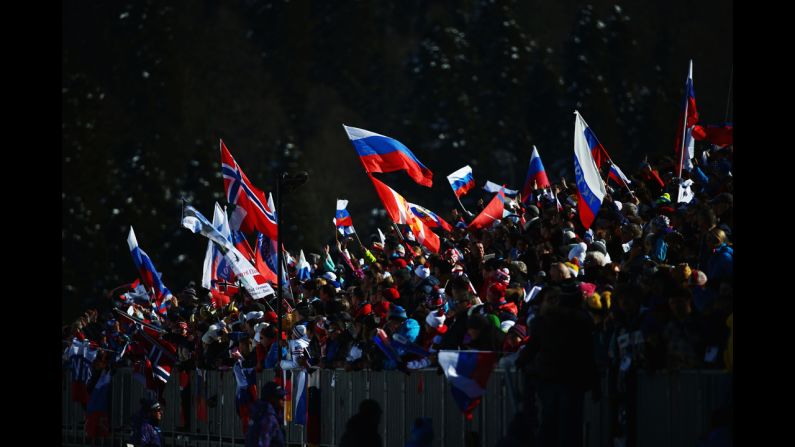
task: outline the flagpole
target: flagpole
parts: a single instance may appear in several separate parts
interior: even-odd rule
[[[462,209],[467,213],[470,218],[474,216],[474,215],[465,208],[460,200],[460,199],[456,193],[455,195],[455,190],[453,190],[454,194],[455,197]]]
[[[364,250],[365,248],[360,239],[358,235],[358,233],[353,225],[351,225],[352,228],[355,236],[361,248]]]
[[[397,226],[393,221],[392,223],[393,227],[397,233],[399,237],[402,242],[405,242],[405,240],[402,234]]]
[[[688,77],[686,79],[686,89],[685,93],[686,97],[685,105],[685,109],[683,117],[683,124],[682,139],[680,149],[680,157],[678,173],[678,178],[681,179],[681,175],[683,164],[684,150],[686,133],[687,123],[687,119],[689,102],[688,97],[689,93],[687,90],[687,85],[690,78],[690,74],[692,71],[692,59],[690,62],[690,69],[688,73]]]

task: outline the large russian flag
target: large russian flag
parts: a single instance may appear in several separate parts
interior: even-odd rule
[[[475,186],[472,168],[468,165],[459,169],[447,176],[447,178],[456,196],[459,198],[464,195]]]
[[[440,241],[439,236],[432,232],[428,226],[414,215],[410,208],[409,203],[398,193],[383,183],[376,179],[370,174],[368,174],[386,210],[393,222],[400,224],[407,224],[416,236],[418,241],[424,246],[433,252],[438,253],[440,246]]]
[[[578,189],[578,213],[585,229],[589,229],[598,212],[606,192],[604,184],[600,176],[598,168],[591,151],[592,147],[591,141],[595,140],[595,136],[579,113],[575,110],[574,153],[574,164],[575,178]],[[589,142],[589,136],[593,138]]]
[[[698,121],[698,115],[694,91],[693,74],[693,63],[690,59],[688,75],[686,82],[684,96],[682,103],[682,113],[678,120],[675,144],[675,155],[678,169],[676,173],[680,173],[683,166],[688,169],[692,169],[692,164],[691,160],[694,156],[694,150],[692,143],[688,142],[687,139],[692,140],[692,128]],[[685,149],[688,153],[681,155],[682,142],[683,136],[685,139]]]
[[[479,403],[486,390],[486,386],[497,360],[497,353],[489,351],[454,351],[440,350],[438,356],[438,361],[447,378],[451,385],[451,392],[456,403],[467,419],[472,419],[472,412]]]
[[[549,182],[543,165],[536,147],[534,144],[533,150],[529,164],[526,180],[522,192],[522,196],[525,200],[530,197],[533,190],[543,189],[551,186]]]
[[[346,132],[362,162],[367,172],[391,172],[401,170],[405,170],[412,179],[419,184],[428,187],[432,187],[432,172],[420,162],[408,148],[397,140],[366,130],[343,125]]]

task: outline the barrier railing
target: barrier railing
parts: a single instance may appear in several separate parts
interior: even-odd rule
[[[366,371],[320,370],[320,434],[322,446],[335,446],[343,434],[347,420],[358,411],[359,402],[368,398],[379,402],[383,411],[380,430],[385,447],[403,447],[409,438],[412,424],[416,417],[429,417],[433,419],[434,446],[464,446],[466,432],[475,432],[481,446],[494,446],[507,432],[508,426],[521,401],[524,384],[520,373],[496,369],[489,380],[486,394],[470,421],[466,421],[454,402],[445,378],[434,369],[413,371],[409,376],[396,371]],[[694,445],[700,435],[706,432],[711,411],[731,401],[731,374],[715,371],[684,371],[673,373],[639,374],[637,391],[638,415],[637,421],[638,445],[645,447]],[[191,372],[191,407],[182,422],[178,374],[173,374],[165,389],[161,427],[165,446],[244,446],[241,422],[235,411],[235,382],[232,372],[208,371],[205,375],[209,399],[206,422],[197,420],[195,393],[198,378]],[[62,429],[64,446],[100,445],[125,447],[131,437],[130,421],[145,393],[144,387],[132,377],[132,370],[120,369],[113,375],[110,419],[111,437],[92,444],[84,434],[85,415],[80,405],[71,401],[70,374],[64,374],[62,389]],[[584,446],[611,446],[607,379],[602,378],[602,400],[596,403],[586,394],[584,417]],[[289,422],[286,431],[288,443],[302,445],[306,440],[304,427]],[[258,387],[273,379],[274,371],[266,370],[258,375]]]

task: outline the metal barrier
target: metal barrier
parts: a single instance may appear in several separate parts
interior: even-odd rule
[[[489,380],[486,393],[470,421],[466,421],[456,406],[444,376],[433,370],[418,370],[408,376],[396,371],[363,371],[319,370],[321,395],[320,433],[322,446],[334,446],[339,442],[348,419],[357,412],[360,401],[369,398],[379,402],[383,411],[380,430],[385,447],[403,447],[409,438],[412,424],[416,417],[429,417],[433,419],[434,446],[464,446],[466,432],[475,431],[481,446],[493,446],[507,433],[508,425],[521,402],[513,398],[511,391],[523,392],[521,374],[497,369]],[[686,371],[675,373],[638,374],[638,444],[643,447],[693,445],[707,429],[711,411],[732,400],[730,374],[712,371]],[[208,371],[205,375],[210,398],[215,397],[215,405],[209,405],[207,422],[197,421],[195,402],[186,416],[190,429],[182,429],[180,422],[180,392],[177,374],[173,374],[165,389],[161,427],[165,446],[186,446],[199,447],[244,445],[242,426],[234,407],[236,386],[232,372]],[[145,393],[144,387],[132,377],[132,370],[120,369],[113,375],[110,419],[112,436],[93,445],[84,436],[85,414],[79,404],[71,402],[69,373],[64,374],[62,401],[62,429],[64,446],[100,445],[125,447],[131,437],[130,421]],[[606,377],[602,382],[603,398],[596,404],[586,395],[584,417],[584,446],[611,446]],[[286,431],[288,443],[298,445],[305,443],[304,427],[289,423]],[[274,371],[268,370],[258,374],[258,387],[273,378]],[[196,373],[191,373],[191,400],[197,383]]]

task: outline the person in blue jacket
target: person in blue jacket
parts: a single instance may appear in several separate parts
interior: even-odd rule
[[[725,232],[718,228],[713,228],[708,235],[707,239],[709,246],[714,249],[708,260],[706,274],[711,284],[719,285],[723,280],[731,280],[733,273],[733,249],[727,243],[727,238]]]
[[[158,401],[149,399],[142,399],[140,412],[134,416],[132,421],[133,433],[132,442],[137,447],[159,447],[162,445],[161,440],[161,431],[159,425],[162,418],[162,409]]]

